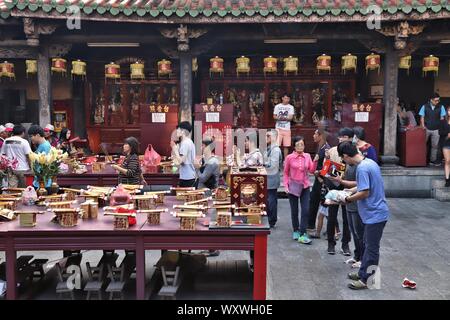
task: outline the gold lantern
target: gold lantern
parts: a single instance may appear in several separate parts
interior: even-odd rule
[[[250,64],[250,59],[244,56],[240,56],[242,57],[236,59],[236,72],[238,77],[239,75],[239,73],[247,73],[247,77],[248,76],[250,71],[250,67],[249,62]]]
[[[296,76],[298,73],[298,59],[299,58],[290,56],[288,57],[283,59],[284,63],[284,73],[286,76],[288,72],[294,72]]]
[[[130,73],[131,71],[130,78],[133,80],[138,79],[143,80],[141,79],[145,79],[144,68],[144,63],[140,63],[139,61],[134,62],[136,63],[130,64]]]
[[[368,74],[368,71],[371,70],[377,70],[379,75],[380,71],[380,55],[379,55],[372,53],[366,57],[366,74]]]
[[[198,68],[198,62],[197,58],[192,58],[192,73],[193,71],[196,75],[197,74]]]
[[[164,75],[170,75],[172,71],[171,66],[171,62],[167,60],[163,59],[163,60],[158,61],[158,74],[159,76]]]
[[[73,61],[72,62],[72,68],[71,72],[72,78],[75,76],[80,76],[82,79],[86,77],[86,63],[78,59],[79,60]]]
[[[425,76],[427,72],[431,72],[430,71],[435,73],[435,75],[438,75],[439,65],[439,58],[432,55],[429,56],[424,58],[423,61],[423,66],[422,70],[423,72],[423,76]]]
[[[265,76],[266,74],[267,73],[276,73],[277,71],[277,59],[271,56],[264,58],[264,65],[263,72]]]
[[[216,57],[210,59],[210,78],[212,75],[212,73],[219,73],[219,75],[223,75],[224,71],[223,63],[224,61],[223,59],[217,56],[214,56]]]
[[[9,80],[13,79],[15,80],[14,64],[6,61],[2,62],[4,63],[0,63],[0,78],[5,77],[11,79]]]
[[[52,62],[51,71],[53,75],[53,72],[59,73],[65,76],[67,73],[67,63],[66,59],[60,58],[52,58]]]
[[[316,68],[319,75],[320,71],[328,71],[329,74],[331,74],[331,56],[324,54],[320,55],[322,56],[317,57],[317,64]]]
[[[357,66],[357,56],[355,56],[350,53],[349,52],[346,56],[342,56],[341,61],[341,69],[343,74],[345,74],[347,70],[354,70],[354,72],[356,72]]]
[[[32,74],[37,74],[37,60],[27,60],[25,61],[26,65],[26,72],[27,78],[29,74],[34,75]]]
[[[409,75],[409,71],[411,67],[411,62],[412,58],[411,55],[406,56],[400,57],[399,64],[399,69],[405,69],[407,70],[407,74]]]
[[[105,65],[105,81],[106,83],[106,79],[120,79],[120,65],[118,65],[113,62],[112,62],[109,64]]]

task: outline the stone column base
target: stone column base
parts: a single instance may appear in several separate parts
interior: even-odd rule
[[[382,167],[383,166],[393,166],[398,165],[399,161],[399,157],[395,156],[391,156],[385,155],[387,156],[382,155],[381,158]]]

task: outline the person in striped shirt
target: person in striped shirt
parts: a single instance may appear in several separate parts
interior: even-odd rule
[[[125,139],[123,147],[123,152],[125,155],[125,159],[121,165],[113,164],[111,167],[117,171],[119,175],[118,180],[118,184],[128,184],[137,185],[141,184],[142,178],[142,173],[139,160],[138,140],[134,137],[129,137]]]

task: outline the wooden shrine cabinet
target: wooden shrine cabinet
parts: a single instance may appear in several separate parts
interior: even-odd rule
[[[375,103],[360,103],[356,104],[344,104],[343,109],[343,115],[342,127],[351,127],[359,126],[365,129],[365,140],[366,141],[374,146],[379,156],[380,152],[380,146],[382,134],[383,112],[384,105]]]
[[[178,105],[170,105],[152,104],[150,105],[140,105],[140,129],[141,137],[140,141],[141,145],[141,153],[144,153],[145,149],[148,145],[152,145],[155,151],[164,156],[171,156],[171,148],[170,143],[172,134],[175,132],[178,122]]]
[[[141,149],[144,149],[141,139],[143,135],[141,131],[141,126],[142,122],[140,109],[142,105],[177,105],[179,101],[178,86],[178,80],[164,79],[157,80],[141,80],[137,81],[125,80],[115,83],[95,82],[87,91],[89,95],[87,99],[89,105],[86,116],[87,129],[90,147],[94,153],[100,152],[100,143],[122,143],[124,139],[130,136],[136,137],[141,143]]]
[[[205,135],[215,139],[216,143],[215,148],[216,146],[215,152],[217,156],[221,156],[226,155],[228,150],[226,148],[232,144],[232,134],[231,130],[233,125],[233,104],[196,104],[194,108],[194,118],[196,122],[201,120],[202,128],[202,136]]]
[[[232,167],[230,176],[231,192],[231,203],[239,207],[245,207],[266,204],[267,196],[267,175],[265,167],[258,167],[244,168]]]
[[[305,74],[296,76],[274,76],[265,78],[258,75],[242,78],[217,78],[211,79],[204,76],[202,80],[202,101],[212,100],[212,104],[233,104],[233,126],[243,127],[264,128],[274,127],[273,111],[276,104],[281,103],[282,95],[287,92],[291,95],[290,103],[295,107],[295,116],[290,126],[315,127],[319,121],[334,119],[338,122],[342,121],[342,107],[344,103],[351,103],[355,96],[355,75],[328,75]]]

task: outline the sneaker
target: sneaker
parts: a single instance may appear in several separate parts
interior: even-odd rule
[[[314,233],[310,235],[310,238],[316,239],[320,239],[321,238],[320,234]]]
[[[307,234],[306,233],[304,234],[298,238],[298,242],[304,244],[311,244],[312,240],[310,239],[309,238]]]
[[[361,266],[361,261],[356,261],[358,262],[353,263],[351,267],[354,268],[358,268],[358,270]]]
[[[300,233],[298,231],[294,231],[292,235],[293,239],[293,240],[297,240],[296,241],[300,238]]]
[[[441,163],[437,162],[431,162],[430,161],[429,166],[435,166],[436,167],[441,166]]]
[[[343,245],[341,251],[341,253],[345,256],[351,256],[351,254],[348,244],[347,245]]]
[[[351,280],[356,281],[360,280],[360,278],[358,272],[352,272],[348,274],[348,278]]]
[[[360,280],[356,280],[358,281],[353,281],[349,284],[348,285],[349,288],[355,290],[361,290],[366,289],[368,288],[366,284]]]
[[[328,254],[333,255],[336,253],[335,250],[335,246],[331,244],[328,244]]]
[[[353,258],[351,258],[347,260],[343,263],[348,264],[352,264],[356,263],[356,260]]]

